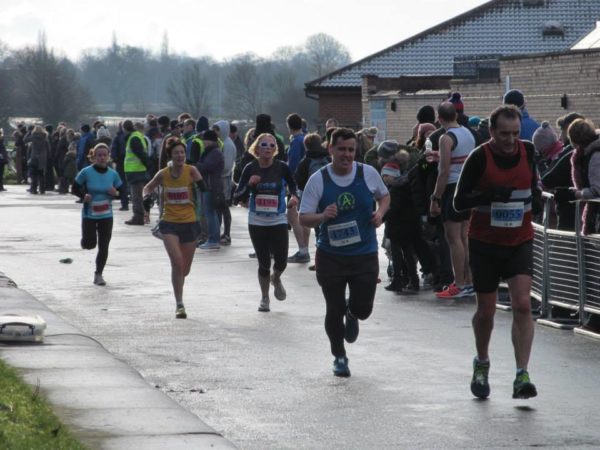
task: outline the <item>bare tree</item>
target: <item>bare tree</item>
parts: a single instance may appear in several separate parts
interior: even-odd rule
[[[262,61],[252,54],[245,54],[237,58],[230,63],[230,73],[225,77],[225,82],[227,109],[231,115],[241,119],[253,119],[258,114],[262,112],[265,103],[263,82],[266,78],[260,74],[260,68]]]
[[[336,39],[329,35],[324,33],[319,33],[308,37],[305,43],[305,49],[315,76],[320,77],[350,63],[351,59],[348,50],[340,43]]]
[[[76,119],[85,111],[89,110],[91,102],[88,91],[82,85],[75,67],[68,59],[55,56],[52,50],[47,48],[45,36],[41,34],[37,47],[23,49],[15,53],[13,57],[14,66],[18,74],[15,81],[18,93],[23,97],[24,112],[42,117],[47,123],[55,123],[62,120]]]
[[[211,99],[209,77],[208,77],[206,65],[199,62],[196,62],[184,68],[184,69],[170,81],[167,92],[172,102],[179,110],[189,112],[195,117],[202,115],[208,115]]]

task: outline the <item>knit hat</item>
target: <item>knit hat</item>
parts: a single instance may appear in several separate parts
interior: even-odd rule
[[[481,121],[480,117],[478,116],[471,116],[470,118],[469,116],[468,123],[469,127],[473,127],[474,128],[478,127]]]
[[[377,149],[377,153],[379,157],[385,158],[389,158],[393,156],[399,149],[399,145],[397,141],[393,140],[387,140],[380,143]]]
[[[271,120],[271,116],[267,114],[258,114],[255,121],[256,125],[255,126],[255,137],[263,133],[273,133],[273,126]]]
[[[89,133],[91,129],[90,125],[88,124],[83,124],[80,129],[83,133]]]
[[[536,150],[539,154],[544,155],[548,152],[548,150],[552,149],[558,141],[558,137],[555,131],[548,121],[544,121],[538,129],[534,132],[532,140],[534,144]]]
[[[425,105],[418,109],[416,118],[419,123],[429,123],[433,124],[436,120],[436,116],[435,111],[433,107],[429,105]]]
[[[199,133],[208,130],[209,126],[209,119],[204,116],[200,116],[197,121],[196,124],[196,131]]]
[[[523,107],[525,103],[524,96],[522,92],[516,89],[514,89],[505,93],[503,99],[503,103],[507,105],[513,105],[519,108]]]
[[[101,126],[97,131],[97,137],[98,139],[103,138],[110,138],[110,133],[108,129],[103,126]]]
[[[464,112],[464,105],[461,98],[461,94],[458,92],[453,92],[448,99],[448,102],[454,104],[456,112],[460,114]]]
[[[209,129],[209,130],[204,131],[202,135],[202,139],[206,141],[218,142],[218,137],[215,131]]]

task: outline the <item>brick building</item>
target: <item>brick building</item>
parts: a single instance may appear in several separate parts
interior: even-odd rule
[[[563,54],[595,28],[596,21],[600,19],[600,0],[493,0],[397,44],[306,84],[306,95],[319,101],[319,123],[323,123],[328,117],[336,117],[342,124],[356,128],[374,125],[381,129],[380,138],[408,139],[418,107],[424,104],[438,104],[451,90],[459,90],[463,95],[468,114],[486,116],[501,98],[509,79],[511,88],[523,88],[533,117],[553,119],[566,111],[561,108],[560,97],[556,106],[556,94],[567,95],[569,110],[574,110],[587,93],[592,94],[598,90],[584,81],[584,75],[599,83],[593,67],[586,63],[587,59],[596,60],[596,52],[592,50],[575,51],[571,54]],[[581,77],[566,75],[563,82],[556,82],[536,90],[531,86],[542,86],[551,77],[543,74],[545,67],[557,76],[561,76],[561,64],[581,72]],[[446,79],[447,85],[440,84]]]

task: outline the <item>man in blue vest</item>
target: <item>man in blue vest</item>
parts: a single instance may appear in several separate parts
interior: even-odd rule
[[[148,149],[148,145],[144,135],[140,132],[135,130],[132,120],[125,120],[123,123],[123,130],[125,133],[125,153],[124,170],[128,184],[130,188],[133,213],[133,217],[124,223],[128,225],[144,225],[144,212],[142,191],[144,186],[148,180],[147,169],[149,164]]]
[[[350,377],[344,342],[352,343],[356,340],[359,332],[358,321],[367,319],[372,312],[379,271],[376,230],[382,223],[383,217],[390,205],[390,196],[378,172],[372,167],[354,161],[357,144],[356,136],[352,130],[339,128],[332,132],[329,148],[332,161],[309,179],[303,192],[300,214],[300,224],[306,227],[319,227],[315,260],[317,277],[326,301],[325,327],[334,357],[333,372],[335,376]],[[377,201],[377,209],[373,213],[373,200]],[[345,299],[347,287],[349,291],[349,298]]]

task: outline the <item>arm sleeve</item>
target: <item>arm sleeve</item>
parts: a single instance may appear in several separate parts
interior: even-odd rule
[[[323,192],[323,177],[319,170],[309,178],[304,190],[299,212],[301,214],[312,214],[317,212],[320,199]]]
[[[234,203],[242,202],[246,202],[250,195],[250,188],[248,184],[251,174],[251,168],[250,164],[247,164],[242,171],[238,184],[233,197]]]
[[[376,200],[378,200],[383,197],[389,194],[388,190],[383,181],[379,173],[376,169],[368,165],[363,165],[364,172],[365,176],[365,181],[369,189],[373,194]]]
[[[571,177],[571,160],[572,152],[569,152],[564,155],[544,173],[541,179],[544,187],[548,189],[553,189],[559,187],[569,187],[573,185]]]
[[[454,208],[458,211],[463,211],[488,203],[481,192],[474,191],[485,169],[485,155],[481,146],[471,153],[465,162],[457,185],[453,202]]]

